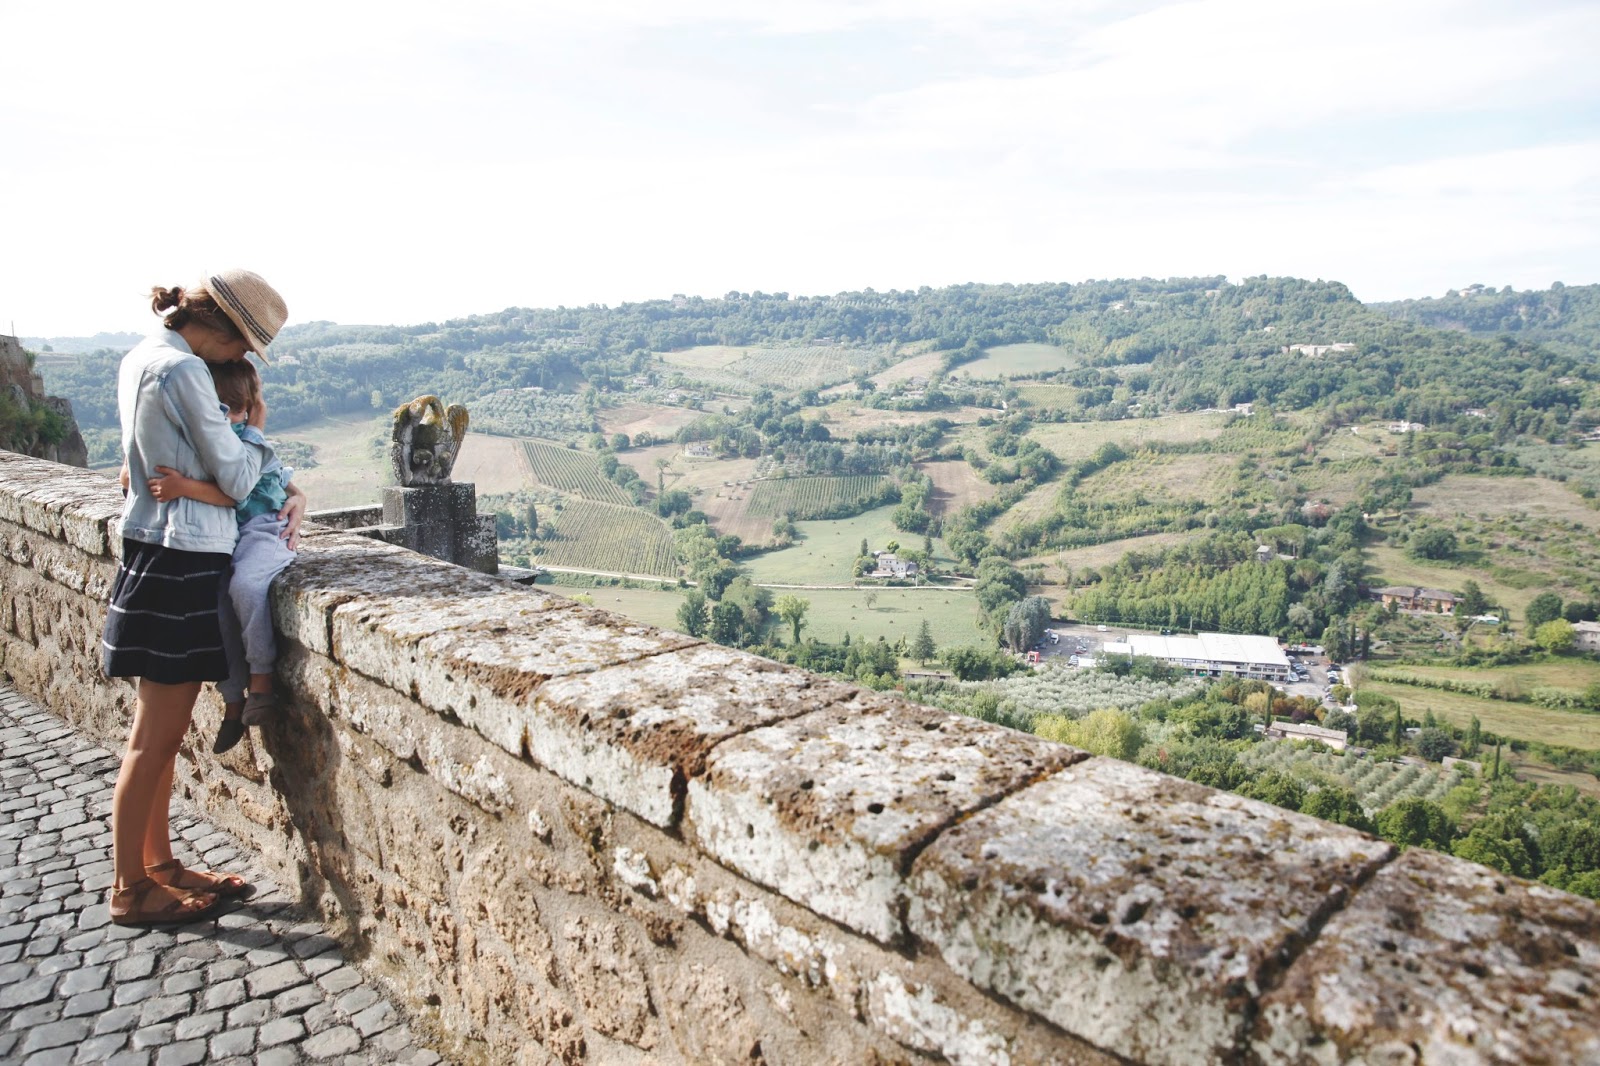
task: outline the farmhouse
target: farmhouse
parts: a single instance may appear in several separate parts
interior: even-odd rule
[[[1395,606],[1399,609],[1440,614],[1453,614],[1458,597],[1449,591],[1411,586],[1390,586],[1372,590],[1369,594],[1372,598],[1381,601],[1385,607]]]
[[[690,442],[683,447],[685,456],[691,458],[713,458],[712,445],[708,442]]]
[[[1347,731],[1326,728],[1314,725],[1280,721],[1274,721],[1266,729],[1265,736],[1269,738],[1303,741],[1318,741],[1337,751],[1344,751],[1348,743]]]
[[[901,559],[894,554],[886,551],[874,551],[875,569],[864,576],[878,578],[914,578],[918,573],[918,563]]]
[[[1131,654],[1153,657],[1197,675],[1216,676],[1232,676],[1287,681],[1289,676],[1289,661],[1276,640],[1267,636],[1202,633],[1192,636],[1173,636],[1129,635],[1126,641]]]
[[[1575,639],[1574,647],[1579,651],[1590,652],[1600,652],[1600,622],[1590,621],[1581,621],[1574,623]]]

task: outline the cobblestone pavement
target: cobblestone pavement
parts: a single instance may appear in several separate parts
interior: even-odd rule
[[[407,1063],[430,1066],[441,1058],[417,1043],[393,1004],[344,961],[337,942],[300,914],[231,837],[204,823],[187,804],[175,804],[173,816],[178,858],[190,865],[242,873],[259,887],[257,896],[206,922],[149,930],[111,925],[106,901],[112,875],[109,811],[119,757],[91,743],[0,681],[0,1062],[30,1066],[100,1062],[160,1066],[196,1064]]]

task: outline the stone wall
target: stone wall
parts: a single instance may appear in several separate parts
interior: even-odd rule
[[[221,759],[207,753],[221,710],[208,695],[180,760],[179,785],[218,822],[250,842],[466,1062],[1079,1063],[1600,1062],[1593,1003],[1600,986],[1600,907],[1431,852],[1406,852],[1342,827],[790,669],[340,531],[311,532],[274,596],[285,648],[278,676],[293,698],[280,720]],[[132,687],[98,677],[98,635],[119,545],[115,486],[96,475],[0,452],[0,666],[15,684],[110,745],[122,742]]]

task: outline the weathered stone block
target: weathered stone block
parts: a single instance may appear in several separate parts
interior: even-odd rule
[[[904,931],[898,913],[905,897],[904,866],[936,832],[1041,776],[1085,757],[1084,753],[1025,734],[902,701],[859,693],[849,701],[809,715],[751,731],[721,744],[708,755],[705,776],[688,781],[685,832],[707,854],[780,893],[881,941],[893,941]]]
[[[382,602],[350,602],[333,611],[334,654],[340,661],[414,698],[428,708],[455,718],[507,752],[519,756],[527,749],[531,696],[547,679],[592,671],[692,645],[694,641],[548,595],[490,578],[477,578],[485,586],[424,602],[389,596]]]
[[[529,754],[554,772],[659,826],[673,823],[680,783],[703,772],[707,755],[718,743],[735,734],[851,697],[851,688],[717,645],[698,645],[617,666],[547,682],[536,691],[527,721]]]
[[[1600,904],[1507,876],[1489,868],[1414,848],[1380,872],[1325,928],[1263,1003],[1253,1048],[1263,1062],[1291,1064],[1376,1063],[1600,1063],[1600,1019],[1594,1006],[1600,989]]]
[[[911,880],[908,923],[915,934],[937,949],[957,973],[1099,1046],[1141,1062],[1180,1064],[1229,1060],[1239,1051],[1256,994],[1357,884],[1393,854],[1390,846],[1359,833],[1113,760],[1094,758],[1019,793],[949,830],[917,858]]]

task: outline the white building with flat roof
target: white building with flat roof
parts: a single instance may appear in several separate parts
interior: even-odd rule
[[[1255,635],[1202,633],[1192,636],[1173,635],[1169,636],[1128,635],[1127,642],[1132,654],[1151,657],[1192,672],[1218,676],[1226,675],[1284,681],[1289,678],[1289,663],[1285,652],[1274,638]]]

